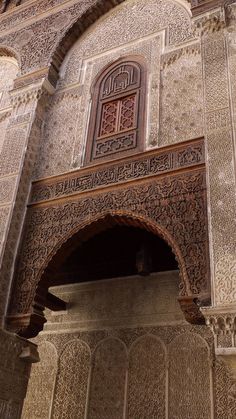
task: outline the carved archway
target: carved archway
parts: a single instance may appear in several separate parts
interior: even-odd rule
[[[70,26],[57,46],[52,56],[48,76],[48,78],[52,85],[56,85],[59,76],[59,72],[62,64],[68,52],[83,33],[94,23],[102,16],[126,0],[98,0],[81,16]]]
[[[123,212],[109,212],[87,224],[66,239],[58,250],[53,250],[54,256],[50,255],[37,287],[34,302],[43,302],[43,306],[49,306],[54,296],[47,292],[49,287],[61,284],[94,281],[101,279],[133,275],[148,275],[154,272],[174,270],[180,268],[181,277],[179,279],[180,290],[187,288],[190,294],[187,278],[187,274],[180,251],[174,240],[167,231],[157,224],[142,217]],[[55,301],[55,310],[64,309],[62,301]],[[77,262],[77,267],[71,270],[70,265],[74,266],[72,259]],[[160,257],[166,260],[160,264]],[[92,261],[93,268],[89,267]],[[151,262],[147,262],[148,257]]]
[[[78,180],[65,180],[66,192],[67,196],[51,200],[46,198],[49,191],[60,194],[62,190],[62,181],[55,183],[52,189],[49,185],[37,184],[32,196],[32,204],[28,212],[25,230],[8,313],[7,321],[9,329],[26,336],[32,336],[42,329],[45,320],[43,316],[45,298],[38,285],[49,262],[62,246],[76,234],[82,240],[87,240],[90,235],[107,228],[110,223],[123,223],[144,228],[161,237],[169,244],[177,258],[181,274],[181,283],[179,299],[187,321],[198,323],[203,321],[198,305],[204,304],[210,297],[209,263],[207,229],[207,214],[205,176],[205,170],[200,163],[202,146],[198,142],[189,146],[178,146],[176,151],[167,150],[164,154],[172,157],[166,162],[181,162],[180,168],[163,176],[153,175],[154,171],[163,170],[163,151],[142,154],[138,160],[133,157],[112,166],[104,165],[101,172],[97,166],[95,172],[89,168],[80,170]],[[72,191],[76,187],[85,187],[85,178],[89,190],[78,191],[76,196]],[[121,172],[129,181],[123,179],[120,185],[114,176],[122,177]],[[109,185],[109,179],[116,183],[113,187]],[[193,167],[183,171],[183,165]],[[131,182],[131,172],[136,180]],[[151,179],[147,178],[147,173],[151,174]],[[95,182],[93,190],[91,179]],[[35,203],[39,199],[42,203]],[[106,185],[102,186],[103,180]]]
[[[77,247],[94,236],[106,230],[115,226],[123,226],[134,227],[145,230],[163,239],[169,246],[174,254],[179,266],[180,273],[179,277],[180,301],[183,294],[191,295],[191,290],[189,286],[188,277],[184,259],[178,244],[169,232],[162,226],[150,219],[127,211],[105,211],[105,212],[83,223],[77,225],[61,238],[42,263],[35,278],[35,289],[30,292],[31,296],[28,294],[31,299],[32,306],[26,307],[27,302],[24,297],[25,311],[22,306],[23,311],[29,312],[19,316],[9,316],[11,323],[15,328],[15,320],[18,325],[16,331],[24,336],[29,337],[36,335],[43,327],[43,325],[46,320],[43,312],[46,306],[56,310],[57,303],[59,309],[65,309],[60,301],[55,299],[47,292],[50,285],[48,278],[53,270],[53,266],[63,262],[72,251]],[[197,322],[196,318],[192,318],[192,322]],[[29,272],[25,270],[25,274],[28,276]],[[21,288],[20,292],[23,297]]]
[[[48,78],[50,82],[53,86],[56,86],[59,75],[60,69],[65,58],[68,52],[89,27],[97,21],[101,17],[107,13],[114,8],[118,6],[128,0],[98,0],[90,7],[80,16],[72,24],[66,31],[61,39],[57,45],[51,57],[50,65],[49,69]],[[190,3],[190,0],[172,0],[178,4],[185,9],[188,14],[191,15],[189,3]],[[196,0],[192,0],[192,4],[193,2]]]

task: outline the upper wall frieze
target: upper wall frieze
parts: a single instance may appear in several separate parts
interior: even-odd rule
[[[107,9],[101,4],[105,2],[101,0],[28,0],[26,4],[22,4],[20,7],[16,7],[8,12],[0,14],[0,33],[9,33],[14,32],[18,29],[29,26],[36,21],[44,19],[49,16],[56,14],[61,11],[66,9],[66,11],[72,7],[75,6],[78,11],[88,9],[92,6],[96,4],[101,8],[101,15],[107,12]],[[112,6],[109,8],[115,7],[126,0],[105,0],[106,4]],[[0,0],[0,12],[1,10],[1,5],[3,0]],[[64,12],[64,18],[66,18]]]
[[[17,26],[28,26],[31,22],[44,17],[50,14],[55,13],[59,10],[70,7],[70,6],[75,4],[80,7],[84,0],[0,0],[0,32],[6,32],[15,31]],[[179,0],[184,4],[189,5],[193,16],[199,15],[229,3],[234,3],[235,0]],[[107,3],[111,3],[113,8],[126,0],[108,0]],[[101,4],[101,14],[105,13],[103,4]],[[88,7],[91,2],[87,1]],[[102,1],[98,1],[98,3],[102,3]]]
[[[116,6],[126,1],[124,0],[39,0],[27,3],[27,7],[23,4],[18,7],[18,12],[8,12],[0,17],[0,45],[6,46],[14,49],[21,58],[21,74],[25,74],[33,72],[44,67],[49,67],[52,61],[50,69],[50,79],[56,81],[58,76],[58,72],[66,53],[74,44],[80,35],[93,23],[101,16]],[[197,25],[206,27],[205,17],[203,22],[197,22]],[[210,3],[202,0],[198,0],[201,4]],[[222,5],[224,0],[215,0],[217,4],[221,1]],[[218,25],[218,20],[216,18],[212,20]],[[188,27],[186,30],[191,31]]]
[[[70,0],[59,7],[54,7],[54,13],[49,12],[39,16],[34,9],[35,18],[22,23],[17,26],[17,18],[20,14],[16,15],[8,13],[8,19],[12,19],[11,23],[12,29],[4,32],[2,26],[5,21],[0,19],[0,45],[5,45],[15,50],[21,58],[21,74],[25,74],[33,72],[44,67],[49,67],[52,61],[51,69],[55,67],[56,73],[59,68],[66,54],[71,47],[84,32],[90,26],[109,10],[122,3],[128,3],[123,0]],[[162,0],[162,14],[164,8],[177,10],[181,20],[185,15],[186,23],[186,34],[182,27],[179,32],[184,33],[184,39],[191,36],[191,29],[190,16],[187,10],[185,12],[183,6],[177,7],[175,2],[171,7],[172,2]],[[41,0],[38,4],[31,2],[31,8],[36,7],[37,11],[39,6],[45,0]],[[23,5],[18,8],[22,8],[22,14],[28,13],[29,9],[23,7]],[[50,70],[51,79],[53,79],[53,74]]]
[[[17,31],[17,23],[14,16],[8,16],[12,19],[12,30],[1,34],[1,19],[0,22],[0,45],[9,47],[16,51],[21,58],[21,73],[26,74],[50,65],[51,57],[54,50],[70,27],[72,26],[74,22],[78,22],[78,26],[84,30],[106,12],[125,0],[83,0],[77,1],[73,0],[66,3],[67,7],[65,12],[65,8],[55,9],[55,13],[50,13],[42,18],[28,21],[28,26],[19,25]],[[100,3],[105,3],[102,9]]]

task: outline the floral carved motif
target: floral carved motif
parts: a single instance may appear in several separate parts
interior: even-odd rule
[[[187,173],[176,173],[160,179],[142,181],[131,186],[119,188],[101,193],[92,193],[86,197],[81,196],[53,205],[34,206],[29,209],[26,225],[26,229],[20,256],[20,262],[15,279],[15,284],[9,309],[9,316],[8,320],[11,329],[15,327],[19,332],[19,323],[16,327],[16,317],[24,315],[25,320],[32,310],[37,286],[44,270],[53,256],[64,243],[77,232],[84,229],[92,223],[101,220],[108,215],[113,217],[117,216],[135,219],[147,224],[154,231],[165,239],[172,248],[178,260],[181,274],[180,296],[198,297],[209,293],[208,268],[208,249],[205,182],[205,168],[197,168]]]

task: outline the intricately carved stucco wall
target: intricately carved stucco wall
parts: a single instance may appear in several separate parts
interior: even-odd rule
[[[149,90],[147,101],[148,112],[145,134],[146,148],[181,141],[199,136],[203,134],[202,123],[203,99],[200,50],[199,41],[196,39],[188,11],[178,3],[167,1],[156,2],[139,0],[121,4],[116,11],[112,11],[97,22],[82,36],[69,52],[61,68],[57,91],[52,101],[42,137],[40,157],[36,170],[35,177],[39,178],[72,170],[83,165],[84,154],[90,110],[91,96],[91,86],[96,76],[101,69],[121,56],[134,55],[144,57],[147,67],[147,82]],[[178,55],[188,57],[184,60],[180,58],[179,69],[176,64],[171,70],[165,70],[165,55],[166,51],[184,42],[190,43],[191,47],[181,49]],[[180,116],[178,109],[179,104],[171,100],[172,95],[176,98],[180,92],[185,107],[185,113],[182,107]],[[120,32],[120,22],[123,22],[123,28]],[[167,108],[168,116],[162,115]],[[163,119],[160,124],[160,112]],[[160,81],[163,76],[163,87]],[[170,102],[172,103],[173,111],[171,111]],[[183,100],[184,91],[186,100]],[[171,91],[171,96],[166,90]],[[159,128],[162,132],[159,136]]]
[[[7,167],[5,159],[6,157],[6,141],[7,143],[6,132],[9,122],[9,118],[11,114],[11,107],[9,91],[12,89],[14,80],[17,76],[18,70],[17,62],[13,58],[7,57],[0,57],[0,128],[1,132],[0,145],[0,208],[1,215],[0,228],[0,254],[2,257],[2,252],[4,245],[4,238],[6,234],[8,226],[8,222],[14,198],[14,189],[15,191],[17,177],[15,171],[17,170],[10,170],[10,167]]]
[[[37,401],[36,411],[38,419],[49,417],[82,418],[139,418],[154,417],[158,414],[162,418],[217,418],[234,418],[234,411],[231,395],[234,387],[225,364],[214,363],[213,334],[204,326],[191,326],[186,323],[179,307],[176,303],[176,295],[178,291],[178,272],[152,273],[147,279],[139,276],[104,280],[100,282],[69,285],[53,288],[52,292],[70,303],[67,312],[58,313],[47,311],[48,323],[44,331],[36,340],[39,344],[39,351],[42,355],[41,363],[34,366],[23,414],[23,419],[30,418],[30,411]],[[42,394],[38,401],[35,397],[35,387]],[[57,353],[60,361],[55,369]],[[134,296],[130,307],[130,294]],[[51,400],[45,398],[51,393]],[[47,358],[50,353],[51,361]],[[213,379],[216,384],[213,388]]]
[[[132,182],[143,175],[141,182],[144,186],[145,176],[150,176],[149,189],[152,183],[149,165],[145,165],[150,159],[129,163],[128,169],[120,166],[90,173],[81,171],[84,161],[91,97],[90,88],[95,77],[103,67],[121,56],[136,54],[145,58],[148,70],[147,122],[145,128],[145,150],[155,149],[159,160],[160,147],[169,147],[199,137],[204,137],[205,151],[207,202],[201,212],[208,215],[208,222],[201,223],[205,246],[209,235],[208,261],[212,265],[207,284],[211,284],[211,308],[201,308],[215,336],[215,353],[219,358],[214,365],[210,382],[214,383],[216,417],[223,418],[225,409],[229,409],[228,417],[235,417],[235,388],[221,358],[232,360],[235,356],[235,308],[236,286],[235,239],[236,188],[235,173],[235,56],[236,13],[234,1],[206,0],[192,2],[192,18],[189,3],[183,0],[125,0],[96,1],[92,0],[34,0],[24,1],[17,7],[10,1],[8,10],[0,16],[0,68],[3,90],[11,90],[10,95],[3,94],[0,105],[1,153],[0,170],[0,239],[2,254],[0,293],[0,307],[1,323],[4,327],[10,294],[15,297],[15,307],[32,308],[36,284],[32,279],[37,271],[37,281],[58,245],[67,239],[60,236],[63,228],[68,231],[78,228],[78,202],[84,202],[79,194],[88,194],[98,186],[112,190],[118,182]],[[189,328],[183,330],[187,335],[180,348],[183,364],[189,340],[192,346],[200,344],[199,364],[207,370],[208,347],[188,333],[199,333]],[[73,352],[84,358],[84,378],[88,373],[90,352],[95,353],[84,337],[71,335]],[[127,356],[127,341],[120,334],[109,336],[104,331],[95,344],[109,337],[110,350],[117,344],[117,362]],[[147,340],[149,345],[160,349],[163,341],[173,355],[181,343],[172,328],[174,347],[159,332],[147,331],[159,338]],[[177,160],[173,160],[171,170],[192,172],[205,162],[184,150],[188,165],[180,166]],[[126,201],[130,211],[147,211],[156,212],[147,199],[140,205],[137,197]],[[206,260],[201,259],[201,254],[191,250],[191,254],[186,253],[183,259],[193,265],[196,273],[196,260],[206,267]],[[163,168],[160,164],[154,175],[157,189],[163,184],[159,177],[166,176],[166,160]],[[28,214],[25,218],[32,181],[52,175],[62,176],[34,183]],[[193,231],[185,226],[193,221],[188,210],[188,219],[178,225],[178,231]],[[95,359],[101,360],[108,349],[101,344]],[[191,393],[193,402],[189,409],[177,414],[193,415],[195,393]],[[137,353],[144,353],[147,343],[137,341]],[[111,196],[117,198],[118,194],[103,193],[108,209]],[[154,348],[153,353],[146,359],[148,372],[156,353]],[[207,397],[201,415],[210,417]],[[139,377],[135,370],[132,376],[135,382],[147,377],[143,371]],[[18,318],[11,305],[10,313],[13,327]],[[55,236],[41,238],[50,225]],[[180,367],[174,360],[171,365],[174,377]],[[101,199],[98,208],[93,208],[90,200],[90,212],[103,208]],[[57,227],[57,220],[63,212],[63,224]],[[55,385],[59,395],[61,382],[58,377]],[[207,392],[209,388],[209,377],[203,380]],[[136,407],[128,402],[128,412],[133,412]],[[130,362],[135,366],[138,361],[135,353]],[[123,384],[125,372],[121,369],[119,378]],[[191,193],[184,204],[191,206]],[[108,398],[112,397],[107,376]],[[60,366],[64,362],[57,347]],[[99,405],[98,400],[92,399],[91,406]],[[102,405],[98,410],[98,418],[103,414]],[[132,389],[131,401],[138,397]],[[66,344],[67,337],[47,339],[61,339]],[[203,327],[203,338],[209,332]],[[177,403],[170,398],[170,407]],[[162,225],[169,226],[167,217]],[[180,218],[185,213],[181,205]],[[52,414],[58,418],[56,407]],[[29,238],[21,244],[22,237]],[[148,380],[153,381],[151,371]],[[8,77],[5,84],[6,66]],[[24,218],[28,224],[23,228]],[[65,404],[65,409],[70,409],[69,404]],[[193,361],[193,372],[197,369]],[[161,413],[163,406],[157,406]],[[95,415],[88,410],[87,415]]]

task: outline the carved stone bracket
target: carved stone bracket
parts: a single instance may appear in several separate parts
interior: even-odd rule
[[[42,80],[37,80],[34,84],[29,86],[25,86],[15,87],[15,89],[10,92],[11,97],[11,101],[13,108],[18,108],[22,105],[25,105],[33,101],[37,104],[38,100],[44,96],[46,96],[51,95],[54,91],[49,82],[45,79],[40,79]]]
[[[206,320],[206,324],[210,327],[214,335],[215,347],[215,353],[218,358],[223,359],[228,366],[232,375],[232,379],[236,381],[236,306],[225,306],[223,307],[205,307],[201,309],[202,312]]]

